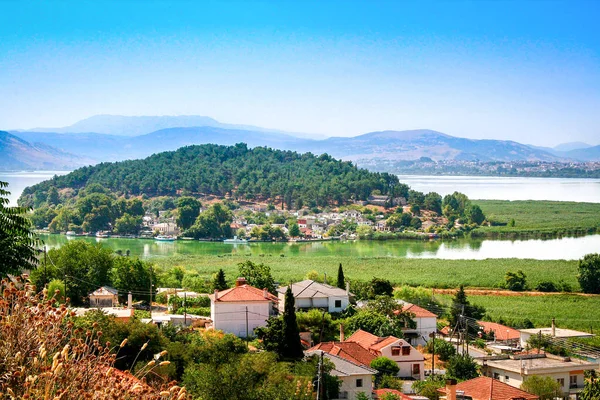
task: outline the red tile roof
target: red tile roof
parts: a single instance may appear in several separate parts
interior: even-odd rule
[[[380,340],[380,337],[377,336],[361,329],[360,329],[355,332],[349,337],[344,341],[349,342],[354,342],[359,344],[364,348],[368,349],[374,344]]]
[[[215,300],[215,294],[211,294],[210,297],[212,301],[221,302],[248,302],[269,301],[278,302],[278,298],[267,291],[265,296],[265,290],[256,288],[246,284],[221,291],[218,292]]]
[[[474,400],[510,400],[517,399],[534,400],[539,399],[539,397],[489,377],[482,376],[477,378],[462,382],[456,385],[456,390],[463,391],[466,396],[470,396]],[[446,388],[442,388],[437,391],[446,394]]]
[[[388,394],[393,394],[399,397],[400,399],[405,400],[413,400],[411,397],[399,391],[398,390],[385,388],[386,389],[378,389],[373,391],[376,397],[374,398],[378,399],[382,397],[383,395]]]
[[[335,355],[351,362],[366,366],[370,366],[371,361],[377,357],[372,354],[366,349],[354,342],[345,342],[324,342],[312,347],[309,351],[321,350],[327,353]]]
[[[482,327],[485,332],[494,332],[495,340],[501,341],[512,340],[516,340],[520,339],[520,332],[517,330],[497,323],[484,321],[476,321]]]
[[[402,307],[402,311],[406,311],[411,313],[415,315],[416,318],[437,318],[437,315],[425,309],[413,304],[409,304],[407,303]]]

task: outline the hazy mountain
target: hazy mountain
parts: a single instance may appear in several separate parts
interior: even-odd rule
[[[98,161],[113,161],[142,158],[158,152],[176,149],[186,145],[210,143],[224,145],[230,145],[241,142],[246,143],[251,147],[264,146],[272,148],[305,152],[309,151],[316,154],[327,153],[336,157],[354,161],[368,163],[372,160],[414,160],[424,156],[437,160],[443,159],[493,161],[530,160],[554,161],[562,158],[548,152],[510,141],[464,139],[429,130],[393,131],[374,132],[354,137],[335,137],[322,140],[303,139],[279,133],[212,127],[203,127],[177,128],[164,129],[140,136],[129,137],[91,133],[17,132],[13,134],[31,142],[42,142],[68,152],[92,158]]]
[[[131,116],[109,115],[96,115],[77,122],[71,126],[59,128],[37,128],[23,131],[36,132],[79,133],[99,133],[122,136],[138,136],[164,129],[173,128],[206,127],[214,127],[226,129],[247,130],[261,132],[286,134],[296,137],[323,137],[318,135],[301,133],[291,133],[278,130],[246,125],[239,125],[222,123],[210,117],[193,115],[183,116]]]
[[[562,152],[566,152],[574,150],[590,148],[594,146],[591,145],[583,142],[570,142],[566,143],[563,143],[558,145],[553,148],[555,151]]]
[[[600,161],[600,145],[587,148],[582,148],[564,152],[565,155],[570,158],[583,161]]]
[[[0,131],[0,158],[0,170],[18,170],[29,169],[52,170],[71,169],[85,165],[93,161],[73,154],[68,153],[43,143],[30,143],[22,139],[7,132]]]
[[[319,142],[319,148],[328,153],[351,160],[370,160],[374,159],[385,160],[413,160],[428,156],[434,160],[469,160],[492,161],[531,160],[553,161],[559,158],[547,152],[512,141],[486,140],[479,140],[460,138],[430,130],[411,130],[409,131],[390,131],[374,132],[350,138],[330,138]]]

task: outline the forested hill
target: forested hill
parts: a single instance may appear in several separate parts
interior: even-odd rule
[[[150,197],[166,195],[188,194],[225,196],[229,195],[239,199],[271,199],[283,197],[288,206],[307,205],[343,204],[351,200],[364,200],[376,189],[383,194],[392,194],[401,189],[396,176],[385,173],[374,173],[356,167],[349,162],[343,162],[326,155],[316,156],[310,153],[301,154],[290,151],[283,151],[260,147],[249,149],[246,144],[226,146],[208,144],[184,147],[175,151],[159,153],[144,159],[110,163],[102,163],[95,166],[85,167],[25,189],[20,200],[20,204],[34,204],[33,198],[43,198],[53,186],[58,189],[69,188],[77,190],[93,184],[98,184],[116,194],[140,195],[144,194]]]

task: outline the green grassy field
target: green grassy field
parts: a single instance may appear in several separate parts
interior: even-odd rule
[[[600,296],[565,295],[527,296],[528,295],[515,296],[468,295],[469,303],[484,306],[488,314],[495,320],[502,317],[508,324],[510,320],[521,321],[526,318],[530,319],[537,327],[547,327],[551,325],[551,318],[555,318],[558,327],[574,329],[589,332],[591,327],[595,333],[600,332]],[[451,295],[436,295],[437,298],[450,305]]]
[[[474,233],[475,235],[518,234],[524,235],[531,234],[557,234],[592,233],[600,230],[600,204],[594,203],[563,202],[551,201],[512,201],[490,200],[477,200],[472,203],[479,205],[488,219],[508,224],[514,218],[516,226],[495,226],[478,228]]]
[[[341,255],[329,256],[312,256],[308,254],[298,257],[280,257],[277,253],[271,256],[203,255],[194,255],[159,257],[150,259],[158,266],[167,269],[176,266],[180,266],[187,270],[196,272],[202,276],[209,277],[222,267],[229,278],[236,276],[238,263],[248,260],[269,265],[276,280],[283,282],[303,279],[309,271],[314,270],[332,277],[336,276],[339,263],[343,264],[344,271],[347,278],[358,280],[369,280],[375,277],[386,278],[398,285],[403,284],[418,286],[445,288],[454,288],[462,284],[469,287],[479,287],[490,288],[497,287],[502,283],[506,272],[521,270],[526,274],[528,283],[534,288],[540,281],[547,280],[557,282],[561,279],[578,289],[576,277],[578,261],[552,260],[548,261],[520,259],[452,260],[428,259],[410,259],[391,257],[350,257]]]

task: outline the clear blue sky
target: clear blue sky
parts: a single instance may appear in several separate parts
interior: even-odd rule
[[[437,2],[319,1],[205,1],[4,1],[0,1],[0,129],[65,126],[94,114],[149,115],[205,114],[224,122],[249,124],[295,131],[347,136],[378,130],[428,128],[463,137],[506,139],[543,145],[579,140],[599,144],[600,136],[600,1],[490,1],[484,2],[444,1]]]

